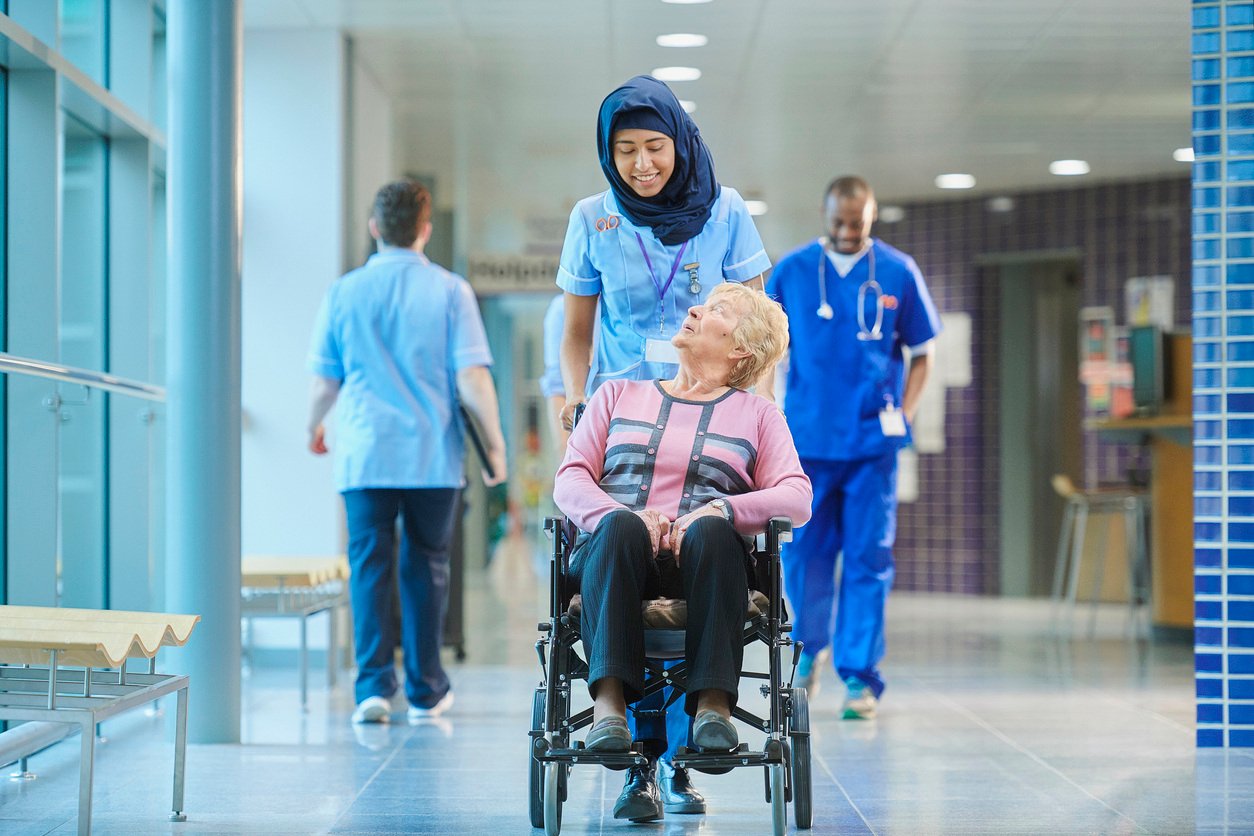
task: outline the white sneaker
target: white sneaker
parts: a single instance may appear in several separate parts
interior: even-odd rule
[[[875,718],[877,711],[877,700],[871,688],[856,677],[851,676],[844,681],[847,691],[842,710],[842,719],[849,720],[863,719],[867,720]]]
[[[371,696],[358,704],[352,716],[353,724],[372,723],[390,723],[391,705],[389,700],[380,696]]]
[[[407,717],[410,722],[416,722],[425,719],[437,717],[446,712],[454,704],[454,695],[451,689],[435,704],[428,708],[423,708],[418,706],[410,705],[407,713]]]

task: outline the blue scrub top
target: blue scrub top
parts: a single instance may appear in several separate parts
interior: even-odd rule
[[[621,212],[611,190],[580,200],[571,213],[556,283],[563,291],[582,296],[600,295],[599,327],[595,333],[593,358],[586,389],[589,397],[607,379],[666,379],[676,374],[677,364],[645,360],[646,339],[668,341],[680,329],[690,307],[703,302],[716,284],[726,281],[744,282],[765,272],[771,266],[759,235],[741,196],[734,189],[724,186],[702,231],[687,243],[674,278],[661,301],[636,236],[640,236],[659,283],[665,285],[681,246],[666,246],[656,239],[649,227],[637,227]],[[690,276],[683,266],[698,263],[699,294],[690,293]]]
[[[919,348],[940,333],[940,319],[919,268],[911,257],[873,238],[875,281],[882,287],[884,305],[881,339],[859,339],[859,333],[872,331],[876,316],[876,294],[868,288],[863,300],[866,331],[860,326],[857,315],[859,290],[870,277],[871,252],[864,254],[845,277],[840,276],[818,240],[796,249],[779,261],[767,285],[767,292],[780,302],[789,318],[790,354],[784,409],[798,452],[803,458],[842,461],[879,456],[909,443],[909,437],[885,437],[878,416],[886,405],[901,407],[904,384],[903,347]],[[819,259],[825,260],[826,298],[834,313],[830,320],[820,318]]]
[[[468,283],[409,249],[387,248],[335,282],[327,293],[318,314],[311,341],[309,368],[313,374],[342,382],[336,405],[336,432],[332,445],[335,485],[340,492],[364,488],[434,488],[463,486],[464,441],[455,399],[455,372],[471,366],[491,366],[492,360],[476,300]]]
[[[543,351],[544,371],[539,380],[539,385],[542,395],[546,398],[565,395],[560,365],[560,351],[564,325],[564,295],[558,295],[550,303],[546,311],[543,322]]]

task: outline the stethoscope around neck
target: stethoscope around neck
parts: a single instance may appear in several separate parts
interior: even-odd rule
[[[857,319],[859,327],[857,338],[863,341],[881,340],[883,336],[882,329],[884,310],[884,295],[882,287],[876,280],[875,253],[873,243],[868,253],[868,278],[860,285],[857,296]],[[816,312],[821,319],[831,320],[835,313],[827,299],[826,288],[826,266],[828,259],[826,249],[830,239],[823,237],[819,242],[821,248],[818,271],[818,282],[820,297],[820,304]],[[869,292],[875,292],[876,310],[874,325],[868,330],[866,320],[866,300]]]

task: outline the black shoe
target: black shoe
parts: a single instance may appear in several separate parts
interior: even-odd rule
[[[628,819],[634,822],[652,821],[663,817],[653,763],[646,766],[633,766],[628,769],[625,785],[614,807],[614,818],[619,819]]]
[[[706,803],[704,798],[693,786],[687,769],[673,767],[669,762],[662,760],[659,766],[659,787],[664,811],[668,813],[685,814],[704,814],[706,810]]]

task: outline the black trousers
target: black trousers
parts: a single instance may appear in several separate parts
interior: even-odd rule
[[[686,711],[695,714],[698,691],[715,688],[727,692],[735,706],[744,648],[743,633],[751,563],[745,541],[726,520],[711,516],[698,519],[685,532],[679,565],[667,554],[654,559],[647,528],[638,515],[624,509],[605,516],[589,539],[572,556],[571,573],[582,594],[581,632],[589,663],[589,690],[594,694],[600,679],[611,676],[622,680],[627,702],[635,702],[643,691],[645,658],[641,601],[660,597],[683,598],[688,602],[685,654],[688,664]]]

